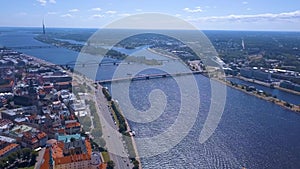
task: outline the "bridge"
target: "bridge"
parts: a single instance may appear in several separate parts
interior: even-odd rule
[[[85,62],[79,61],[73,61],[63,64],[56,64],[60,66],[70,67],[81,66],[81,67],[97,65],[100,66],[109,66],[128,65],[136,63],[138,63],[139,62],[131,61],[122,60],[124,61],[117,60],[111,61],[101,61],[99,64],[99,61],[95,60],[89,60]],[[170,62],[178,60],[179,59],[160,59],[155,61],[162,62]]]
[[[20,46],[6,47],[8,48],[16,50],[17,49],[35,49],[50,48],[58,48],[55,46],[46,45],[44,46]]]
[[[104,80],[95,81],[95,83],[99,84],[103,84],[115,82],[130,81],[145,80],[161,78],[173,77],[176,76],[183,76],[188,75],[199,74],[206,73],[202,71],[189,71],[191,72],[186,72],[170,73],[172,74],[167,73],[151,74],[144,74],[135,76],[131,76],[127,77],[119,78]]]

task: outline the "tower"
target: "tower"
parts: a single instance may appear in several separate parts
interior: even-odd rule
[[[244,38],[243,40],[242,38],[242,49],[245,50]]]
[[[45,29],[44,18],[42,24],[43,30],[43,34],[47,33],[46,32]]]

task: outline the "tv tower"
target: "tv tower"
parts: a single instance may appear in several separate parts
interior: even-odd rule
[[[43,34],[47,33],[46,32],[45,29],[44,18],[42,24],[43,30]]]

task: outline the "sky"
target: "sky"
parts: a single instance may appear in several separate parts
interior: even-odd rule
[[[283,31],[300,31],[300,0],[294,0],[285,1],[281,0],[191,0],[107,0],[1,0],[0,21],[0,27],[40,27],[44,18],[46,27],[79,28],[101,28],[108,24],[121,18],[135,14],[154,12],[166,14],[174,16],[184,20],[190,23],[201,30],[260,30]]]

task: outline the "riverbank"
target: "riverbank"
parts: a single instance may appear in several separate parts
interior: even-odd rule
[[[253,79],[246,78],[241,76],[234,76],[234,78],[237,78],[244,81],[253,83],[261,85],[268,87],[270,87],[271,84],[269,83],[264,82]],[[292,90],[280,87],[281,86],[275,85],[274,88],[287,92],[298,95],[300,96],[300,92],[299,92]]]
[[[180,59],[176,57],[168,54],[162,53],[154,49],[148,48],[147,49],[148,51],[155,54],[167,57],[168,58],[176,60],[178,60]]]
[[[292,104],[289,103],[273,97],[265,94],[266,93],[261,93],[257,91],[248,91],[246,86],[242,85],[235,84],[230,82],[223,79],[219,79],[215,78],[214,79],[230,87],[238,90],[248,94],[256,97],[273,103],[287,109],[297,113],[300,113],[300,105],[296,105]]]
[[[49,66],[55,66],[56,68],[57,64],[56,66],[55,64],[42,59],[32,56],[25,54],[21,54],[24,56],[28,59],[31,59],[38,63]]]

